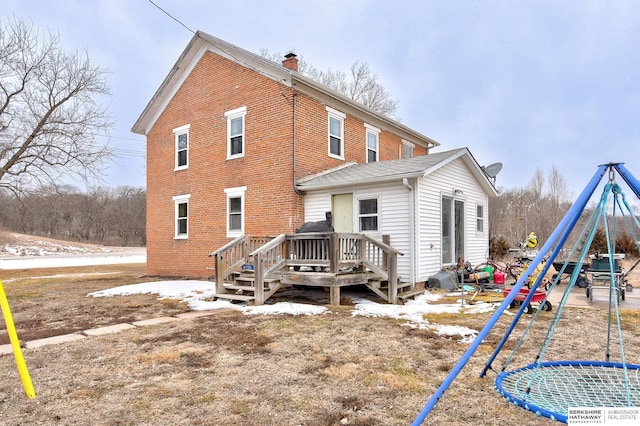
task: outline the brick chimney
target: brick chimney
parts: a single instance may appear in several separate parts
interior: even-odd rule
[[[294,71],[298,72],[298,59],[296,54],[292,52],[285,55],[285,59],[282,61],[282,65],[287,68]]]

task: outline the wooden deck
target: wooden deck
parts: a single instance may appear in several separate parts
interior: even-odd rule
[[[331,305],[340,305],[340,289],[347,286],[364,285],[389,303],[398,303],[397,257],[403,254],[386,243],[375,239],[365,234],[345,233],[302,233],[298,234],[282,234],[276,237],[240,237],[210,254],[214,259],[216,297],[249,302],[259,306],[281,288],[292,285],[329,288]]]

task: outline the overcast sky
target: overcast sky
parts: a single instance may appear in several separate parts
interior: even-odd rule
[[[195,32],[200,30],[256,53],[265,48],[272,52],[294,51],[319,69],[347,70],[354,61],[366,62],[399,104],[398,117],[406,125],[442,143],[438,151],[467,146],[481,166],[500,161],[504,166],[497,178],[497,186],[507,188],[527,186],[538,168],[546,175],[554,164],[560,171],[574,195],[580,193],[601,163],[623,162],[636,177],[640,177],[640,80],[640,1],[439,1],[271,0],[267,1],[153,0]],[[111,89],[110,110],[117,122],[109,144],[121,155],[107,174],[105,185],[145,186],[144,137],[130,133],[132,126],[194,34],[145,0],[4,0],[0,15],[4,21],[11,14],[60,34],[62,44],[69,49],[86,49],[96,63],[108,69]]]

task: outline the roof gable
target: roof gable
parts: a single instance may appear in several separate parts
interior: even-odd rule
[[[284,66],[201,31],[197,31],[135,123],[132,128],[133,133],[147,135],[153,126],[182,84],[205,53],[209,51],[226,58],[234,62],[294,89],[330,106],[342,109],[346,112],[363,120],[423,146],[428,149],[440,144],[434,140],[394,120],[376,112]]]
[[[363,164],[352,163],[340,168],[297,180],[296,188],[302,191],[320,189],[327,189],[393,181],[408,178],[424,177],[443,167],[456,159],[461,158],[486,192],[494,196],[498,194],[487,176],[482,170],[467,147],[405,159],[381,161]]]

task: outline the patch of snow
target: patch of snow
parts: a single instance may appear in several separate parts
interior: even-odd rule
[[[270,314],[311,315],[323,314],[329,312],[326,307],[317,305],[285,302],[280,302],[258,306],[249,306],[245,304],[233,304],[226,300],[207,301],[215,295],[215,283],[208,281],[186,280],[177,281],[159,281],[122,286],[90,293],[86,296],[93,297],[111,297],[119,295],[146,294],[156,294],[160,300],[168,298],[182,300],[193,310],[236,309],[247,315]],[[488,312],[494,309],[493,304],[485,303],[473,305],[430,303],[439,300],[441,296],[425,292],[402,305],[380,304],[365,298],[353,298],[355,306],[352,315],[356,316],[393,318],[407,321],[404,325],[424,329],[433,329],[438,335],[448,336],[459,335],[463,336],[463,342],[467,342],[473,339],[479,332],[465,327],[436,324],[431,324],[424,316],[425,314],[450,313],[465,313],[470,314]]]
[[[316,315],[327,313],[328,309],[324,306],[301,303],[282,302],[257,306],[249,306],[245,304],[234,304],[227,300],[219,299],[211,301],[215,294],[215,283],[209,281],[187,280],[161,281],[127,285],[89,293],[87,297],[111,297],[121,295],[146,294],[156,294],[159,299],[177,299],[185,302],[191,310],[197,311],[223,309],[236,309],[247,315],[269,314]],[[133,263],[146,263],[146,248],[124,248],[120,250],[97,246],[90,249],[38,240],[33,244],[29,244],[23,239],[21,244],[8,244],[0,247],[0,269],[21,269]],[[364,297],[356,297],[352,299],[355,305],[352,315],[357,316],[394,318],[406,321],[403,325],[417,328],[433,330],[441,336],[463,335],[463,342],[467,342],[476,337],[478,331],[463,327],[430,323],[425,318],[425,314],[454,313],[476,314],[492,311],[496,307],[489,303],[480,303],[473,305],[458,303],[438,303],[443,296],[427,291],[402,305],[379,304]],[[309,296],[311,292],[305,292],[305,296]],[[452,293],[455,297],[461,293]]]

